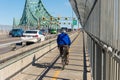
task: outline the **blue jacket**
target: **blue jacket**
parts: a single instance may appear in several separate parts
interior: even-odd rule
[[[67,34],[63,32],[62,33],[58,35],[57,40],[57,44],[58,46],[63,45],[69,45],[70,46],[71,45],[71,41],[68,35],[69,34]]]

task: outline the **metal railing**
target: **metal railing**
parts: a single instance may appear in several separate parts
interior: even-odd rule
[[[85,23],[83,28],[87,34],[86,35],[86,49],[90,57],[91,67],[91,71],[93,80],[120,80],[120,39],[120,28],[119,21],[120,17],[119,12],[120,7],[119,4],[119,0],[96,0],[93,1],[91,0],[94,4],[94,1],[96,2],[95,3],[87,19]],[[89,0],[85,0],[88,2],[89,2]],[[87,3],[86,6],[89,6]],[[84,9],[87,10],[87,9],[88,8]],[[85,16],[87,16],[86,14]]]
[[[86,31],[87,35],[87,41],[88,39],[87,43],[87,47],[86,45],[88,52],[88,53],[90,57],[91,67],[91,71],[93,80],[120,80],[120,51],[119,51],[115,49],[110,46],[109,46],[103,42],[98,39],[94,36],[87,32]]]

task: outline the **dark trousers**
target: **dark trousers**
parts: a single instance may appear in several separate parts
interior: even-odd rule
[[[65,47],[67,52],[66,54],[67,56],[67,60],[69,57],[69,46],[67,45],[62,45],[58,47],[58,48],[60,52],[60,56],[62,56],[63,52],[63,47]]]

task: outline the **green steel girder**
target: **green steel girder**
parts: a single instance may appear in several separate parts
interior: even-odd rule
[[[47,26],[53,28],[59,28],[60,26],[56,24],[50,24],[54,22],[55,23],[59,23],[54,17],[50,15],[43,5],[41,1],[42,0],[26,0],[23,12],[22,16],[19,22],[18,26],[20,26],[24,27],[29,26],[29,28],[34,28],[34,29],[39,27],[40,28],[43,26]],[[53,19],[51,22],[50,18],[53,17]],[[43,17],[47,18],[45,19],[47,20],[43,20]]]

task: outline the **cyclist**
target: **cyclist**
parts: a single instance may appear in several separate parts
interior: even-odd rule
[[[67,48],[67,55],[66,53],[67,59],[67,64],[66,62],[67,66],[69,62],[68,57],[69,59],[69,50],[71,43],[71,41],[69,35],[65,32],[67,31],[63,30],[61,32],[57,37],[57,42],[58,48],[60,52],[60,56],[62,56],[62,51],[64,46],[65,47]]]

